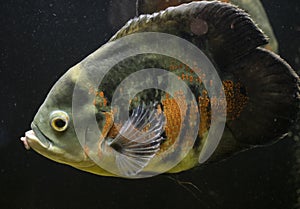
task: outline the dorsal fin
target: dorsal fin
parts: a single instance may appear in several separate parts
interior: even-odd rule
[[[112,40],[137,32],[160,32],[172,34],[184,38],[197,46],[220,67],[231,63],[236,59],[248,53],[259,46],[267,44],[267,39],[261,30],[256,26],[247,13],[240,9],[230,4],[215,1],[211,2],[204,1],[202,2],[194,2],[187,4],[183,4],[177,7],[170,7],[163,11],[149,15],[142,15],[128,22],[111,40]]]

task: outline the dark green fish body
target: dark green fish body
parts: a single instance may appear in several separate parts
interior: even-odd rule
[[[212,108],[226,117],[224,132],[217,148],[207,162],[221,160],[235,153],[260,145],[270,144],[285,136],[295,117],[299,103],[299,78],[286,62],[277,55],[261,47],[267,44],[267,39],[246,13],[230,4],[215,2],[195,2],[174,7],[149,15],[142,15],[130,21],[111,39],[106,47],[101,48],[68,71],[54,86],[34,119],[32,126],[34,132],[28,132],[23,140],[25,144],[45,156],[56,161],[70,165],[79,169],[98,174],[132,178],[153,175],[165,172],[178,172],[192,168],[202,163],[201,157],[207,150],[210,142],[208,139],[212,121],[221,119],[213,117]],[[198,65],[191,66],[180,60],[163,54],[153,53],[138,53],[125,58],[113,65],[111,63],[119,59],[123,52],[133,50],[135,45],[148,41],[142,37],[119,46],[117,41],[143,32],[152,33],[161,33],[182,38],[195,46],[205,54],[213,65],[221,80],[225,96],[224,100],[218,100],[218,95],[209,95],[209,88],[214,88],[214,80],[207,79],[211,76],[202,69],[200,77],[194,70]],[[185,55],[189,51],[182,51],[182,45],[176,42],[170,42],[174,53]],[[96,133],[89,123],[89,115],[94,115],[101,134]],[[104,75],[100,84],[95,87],[98,75]],[[130,81],[124,82],[133,74],[139,82]],[[157,48],[164,43],[152,41],[153,48]],[[152,87],[139,92],[135,90],[144,86]],[[164,73],[159,74],[153,79],[155,73],[164,68]],[[130,114],[129,118],[123,118],[123,112]],[[102,69],[112,65],[108,72]],[[81,96],[74,106],[77,95]],[[138,49],[143,50],[142,44]],[[222,102],[226,103],[225,110]],[[114,95],[121,95],[115,99]],[[114,101],[120,106],[115,106]]]

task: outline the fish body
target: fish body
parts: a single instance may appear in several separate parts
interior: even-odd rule
[[[131,20],[112,37],[107,45],[101,48],[68,71],[53,87],[32,122],[32,131],[27,132],[22,139],[26,146],[55,161],[70,165],[76,168],[103,176],[116,176],[128,178],[147,177],[166,172],[172,173],[184,171],[197,166],[205,161],[210,162],[224,159],[238,152],[257,146],[270,144],[285,136],[294,119],[299,107],[299,77],[288,64],[277,55],[263,48],[268,43],[266,36],[253,22],[247,13],[230,4],[218,2],[200,1],[169,8],[151,15],[142,15]],[[141,37],[134,35],[144,33],[160,33],[184,39],[203,52],[216,70],[225,96],[222,100],[219,94],[211,95],[209,89],[215,89],[217,84],[210,77],[211,71],[206,71],[201,67],[188,65],[182,60],[162,54],[154,53],[137,53],[121,59],[121,53],[131,51],[136,45],[142,51],[144,39],[135,39],[120,46],[117,42],[127,37]],[[224,122],[225,128],[217,147],[212,156],[203,157],[208,151],[208,143],[212,144],[209,137],[213,121]],[[189,51],[182,51],[182,46],[175,41],[171,45],[174,52],[188,55]],[[164,43],[153,40],[153,48],[158,48]],[[93,116],[98,131],[91,125],[89,116]],[[95,86],[100,75],[102,78],[101,83]],[[131,74],[136,76],[126,83]],[[119,59],[116,65],[111,63]],[[220,117],[214,117],[216,111]],[[143,86],[148,88],[138,91]],[[109,71],[104,71],[110,66]]]

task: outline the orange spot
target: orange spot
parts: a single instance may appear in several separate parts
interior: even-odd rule
[[[193,76],[190,76],[190,82],[193,82]]]
[[[107,106],[107,99],[105,97],[103,100],[103,105],[106,106]]]
[[[109,131],[113,124],[113,118],[112,113],[108,112],[105,112],[105,124],[102,131],[102,135],[105,137]]]
[[[186,71],[190,71],[191,70],[186,64],[185,69]]]
[[[225,114],[225,110],[227,115],[227,120],[234,120],[239,117],[241,113],[248,101],[248,97],[239,91],[242,87],[241,83],[235,83],[230,80],[224,80],[223,83],[226,100],[221,100],[214,96],[210,98],[208,96],[208,92],[204,89],[202,93],[198,98],[198,101],[200,113],[200,120],[199,135],[200,137],[209,129],[211,121],[211,110],[212,108],[218,112],[215,115]],[[227,103],[227,107],[226,110],[224,109],[225,103]],[[210,85],[212,84],[210,81]]]
[[[99,94],[99,96],[103,98],[104,96],[104,92],[102,90]]]
[[[184,79],[185,81],[185,75],[182,73],[181,77],[183,81]]]
[[[203,90],[202,93],[202,95],[198,97],[198,102],[200,113],[200,119],[199,130],[198,134],[201,138],[203,136],[205,132],[209,129],[210,123],[210,119],[211,115],[210,110],[210,102],[207,91],[205,90]]]
[[[120,128],[121,130],[122,124],[118,124],[114,123],[108,134],[108,137],[113,138],[115,138],[119,133]]]
[[[227,119],[232,120],[233,120],[240,116],[241,113],[248,101],[248,97],[239,91],[239,90],[244,87],[239,82],[235,84],[232,82],[234,81],[226,80],[222,82],[224,83],[223,84],[225,93],[227,104]]]
[[[104,139],[105,138],[106,138],[113,125],[113,114],[110,112],[105,112],[104,115],[105,119],[105,123],[102,130],[101,129],[101,134],[103,134],[99,137],[98,148],[98,157],[101,157],[102,153],[102,150],[101,145]]]
[[[168,148],[174,144],[179,134],[180,130],[180,128],[184,125],[181,120],[181,118],[185,118],[187,109],[186,99],[184,94],[183,91],[179,91],[175,92],[174,97],[169,97],[169,95],[165,97],[166,98],[162,100],[162,102],[164,109],[164,114],[166,118],[165,132],[167,137],[167,141],[164,142],[161,147],[160,152],[161,153],[168,149]],[[182,113],[180,110],[181,107]],[[160,108],[159,105],[158,108]]]

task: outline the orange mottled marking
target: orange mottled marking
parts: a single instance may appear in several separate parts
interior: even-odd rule
[[[172,62],[169,67],[169,70],[174,72],[174,70],[176,75],[177,73],[178,79],[178,80],[182,80],[186,82],[193,83],[202,83],[202,79],[203,81],[206,77],[205,73],[197,66],[197,62],[196,64],[194,61],[193,66],[190,67],[179,62],[177,63]],[[195,73],[195,72],[199,72],[199,76]]]
[[[112,113],[108,112],[103,113],[105,114],[105,123],[103,127],[102,134],[104,137],[107,135],[111,128],[113,124],[113,117]]]
[[[181,77],[183,81],[184,79],[185,81],[185,74],[182,73]]]
[[[99,95],[102,99],[104,96],[104,92],[102,90],[100,93],[99,91]]]
[[[195,81],[194,80],[193,76],[190,76],[189,81],[191,82]]]
[[[242,111],[247,103],[249,99],[247,96],[240,92],[240,89],[243,87],[241,83],[233,83],[233,81],[227,80],[225,81],[223,81],[224,91],[225,89],[225,94],[227,102],[227,119],[232,120],[234,120],[239,117]]]
[[[221,100],[216,97],[209,98],[207,91],[203,89],[202,95],[198,97],[198,101],[200,113],[200,117],[199,136],[203,136],[204,133],[209,129],[211,121],[211,109],[213,108],[217,111],[215,115],[223,114],[226,112],[226,116],[227,120],[234,120],[239,117],[241,113],[248,101],[248,97],[240,92],[240,88],[242,87],[242,83],[235,83],[230,80],[224,80],[223,83],[226,100]],[[224,108],[223,108],[227,102],[226,110]]]
[[[209,129],[211,121],[211,108],[217,109],[216,115],[225,113],[224,107],[227,102],[226,111],[226,116],[227,120],[234,120],[239,117],[242,111],[247,103],[249,98],[247,96],[240,92],[242,85],[241,83],[235,83],[230,80],[224,80],[223,83],[226,100],[219,100],[218,98],[214,97],[209,98],[207,91],[203,89],[202,95],[198,97],[198,101],[200,112],[200,119],[199,136],[203,136],[204,133]]]
[[[199,113],[198,106],[195,104],[191,104],[190,106],[189,113],[190,114],[185,117],[188,117],[187,124],[183,124],[188,127],[185,127],[186,131],[187,130],[185,133],[184,138],[185,139],[181,145],[181,149],[185,151],[191,149],[189,148],[193,147],[195,138],[194,139],[193,131],[189,131],[190,130],[194,130],[196,125],[197,117],[198,111]],[[201,121],[200,122],[201,124]]]
[[[105,112],[104,115],[105,119],[105,123],[102,130],[101,129],[101,134],[102,134],[99,139],[98,146],[98,157],[101,157],[102,153],[101,149],[101,145],[103,141],[107,136],[113,125],[113,114],[110,112]]]
[[[182,123],[181,118],[185,118],[187,109],[186,99],[184,94],[183,91],[179,91],[175,93],[174,97],[166,96],[164,100],[162,100],[162,102],[164,109],[164,114],[166,118],[165,132],[166,132],[167,137],[167,141],[164,142],[161,147],[160,152],[164,152],[166,150],[175,143],[176,140],[179,134]],[[182,112],[180,110],[181,108]]]
[[[103,106],[107,106],[107,99],[105,97],[103,100]]]
[[[121,130],[122,124],[118,124],[114,123],[107,136],[110,138],[115,138],[119,133],[120,128]]]
[[[210,105],[210,100],[208,96],[208,94],[206,90],[203,90],[202,92],[202,96],[199,96],[198,98],[198,102],[200,113],[200,119],[199,130],[198,134],[199,136],[203,136],[204,133],[209,129],[210,123],[211,113],[209,109]]]
[[[103,91],[99,91],[101,92],[94,90],[90,89],[89,92],[89,94],[93,94],[95,95],[95,99],[93,101],[93,105],[99,108],[104,107],[106,107],[108,105],[108,101]]]

